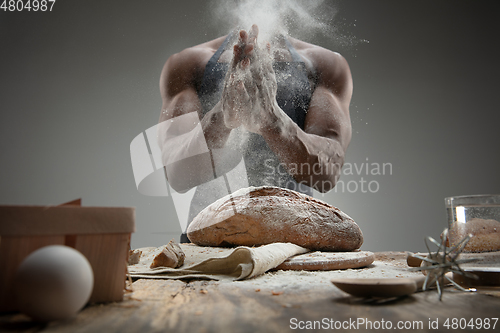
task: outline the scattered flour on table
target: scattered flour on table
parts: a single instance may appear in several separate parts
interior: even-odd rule
[[[330,281],[335,278],[399,278],[418,277],[422,276],[422,272],[409,271],[406,262],[389,262],[376,260],[366,268],[325,271],[272,271],[265,274],[248,280],[231,282],[240,287],[266,290],[264,289],[276,290],[292,288],[295,290],[309,290],[317,287],[321,288],[326,285],[330,285],[334,288]]]

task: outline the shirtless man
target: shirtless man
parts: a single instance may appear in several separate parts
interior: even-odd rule
[[[255,25],[247,32],[243,30],[184,50],[168,58],[161,75],[160,86],[163,103],[160,123],[167,124],[177,119],[195,119],[200,121],[181,122],[178,126],[160,126],[159,141],[169,184],[180,193],[212,180],[233,167],[214,161],[214,152],[225,147],[232,131],[239,130],[250,132],[255,143],[248,146],[270,152],[266,159],[244,152],[250,186],[267,185],[265,173],[272,168],[281,168],[277,174],[285,173],[304,190],[293,188],[312,195],[311,187],[323,193],[332,189],[337,182],[351,136],[349,106],[352,94],[352,79],[348,64],[340,54],[293,38],[277,36],[272,45],[261,47],[257,41],[259,28]],[[211,193],[210,201],[218,200],[218,195]],[[276,159],[276,163],[267,162],[271,154]],[[185,134],[180,140],[171,139],[180,134]],[[200,208],[211,202],[206,201]],[[185,118],[176,117],[191,115]]]

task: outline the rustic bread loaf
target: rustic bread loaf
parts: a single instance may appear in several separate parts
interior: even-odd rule
[[[289,242],[312,250],[325,251],[351,251],[359,248],[363,242],[362,232],[356,223],[347,215],[338,209],[324,202],[292,190],[274,187],[259,187],[242,189],[213,203],[198,214],[189,226],[187,232],[188,237],[193,243],[203,246],[255,246],[278,242]]]

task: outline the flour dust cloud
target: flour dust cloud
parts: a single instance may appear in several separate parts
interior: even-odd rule
[[[333,23],[337,10],[330,2],[323,0],[241,0],[211,0],[210,8],[212,9],[212,15],[216,24],[227,31],[236,27],[248,30],[254,23],[259,26],[261,41],[271,41],[273,36],[279,33],[306,40],[317,34],[327,35],[335,33],[335,26]]]

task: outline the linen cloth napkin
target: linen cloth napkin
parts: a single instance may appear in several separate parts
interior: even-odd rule
[[[202,247],[191,244],[179,244],[186,255],[185,264],[181,267],[176,269],[163,267],[149,268],[153,258],[151,254],[157,248],[147,248],[137,249],[143,252],[140,260],[138,264],[128,266],[128,275],[133,278],[168,279],[200,279],[223,280],[241,280],[248,279],[262,274],[271,269],[276,267],[290,257],[308,252],[310,250],[291,243],[274,243],[257,247],[249,247],[243,246],[232,249],[222,248],[212,248]]]

